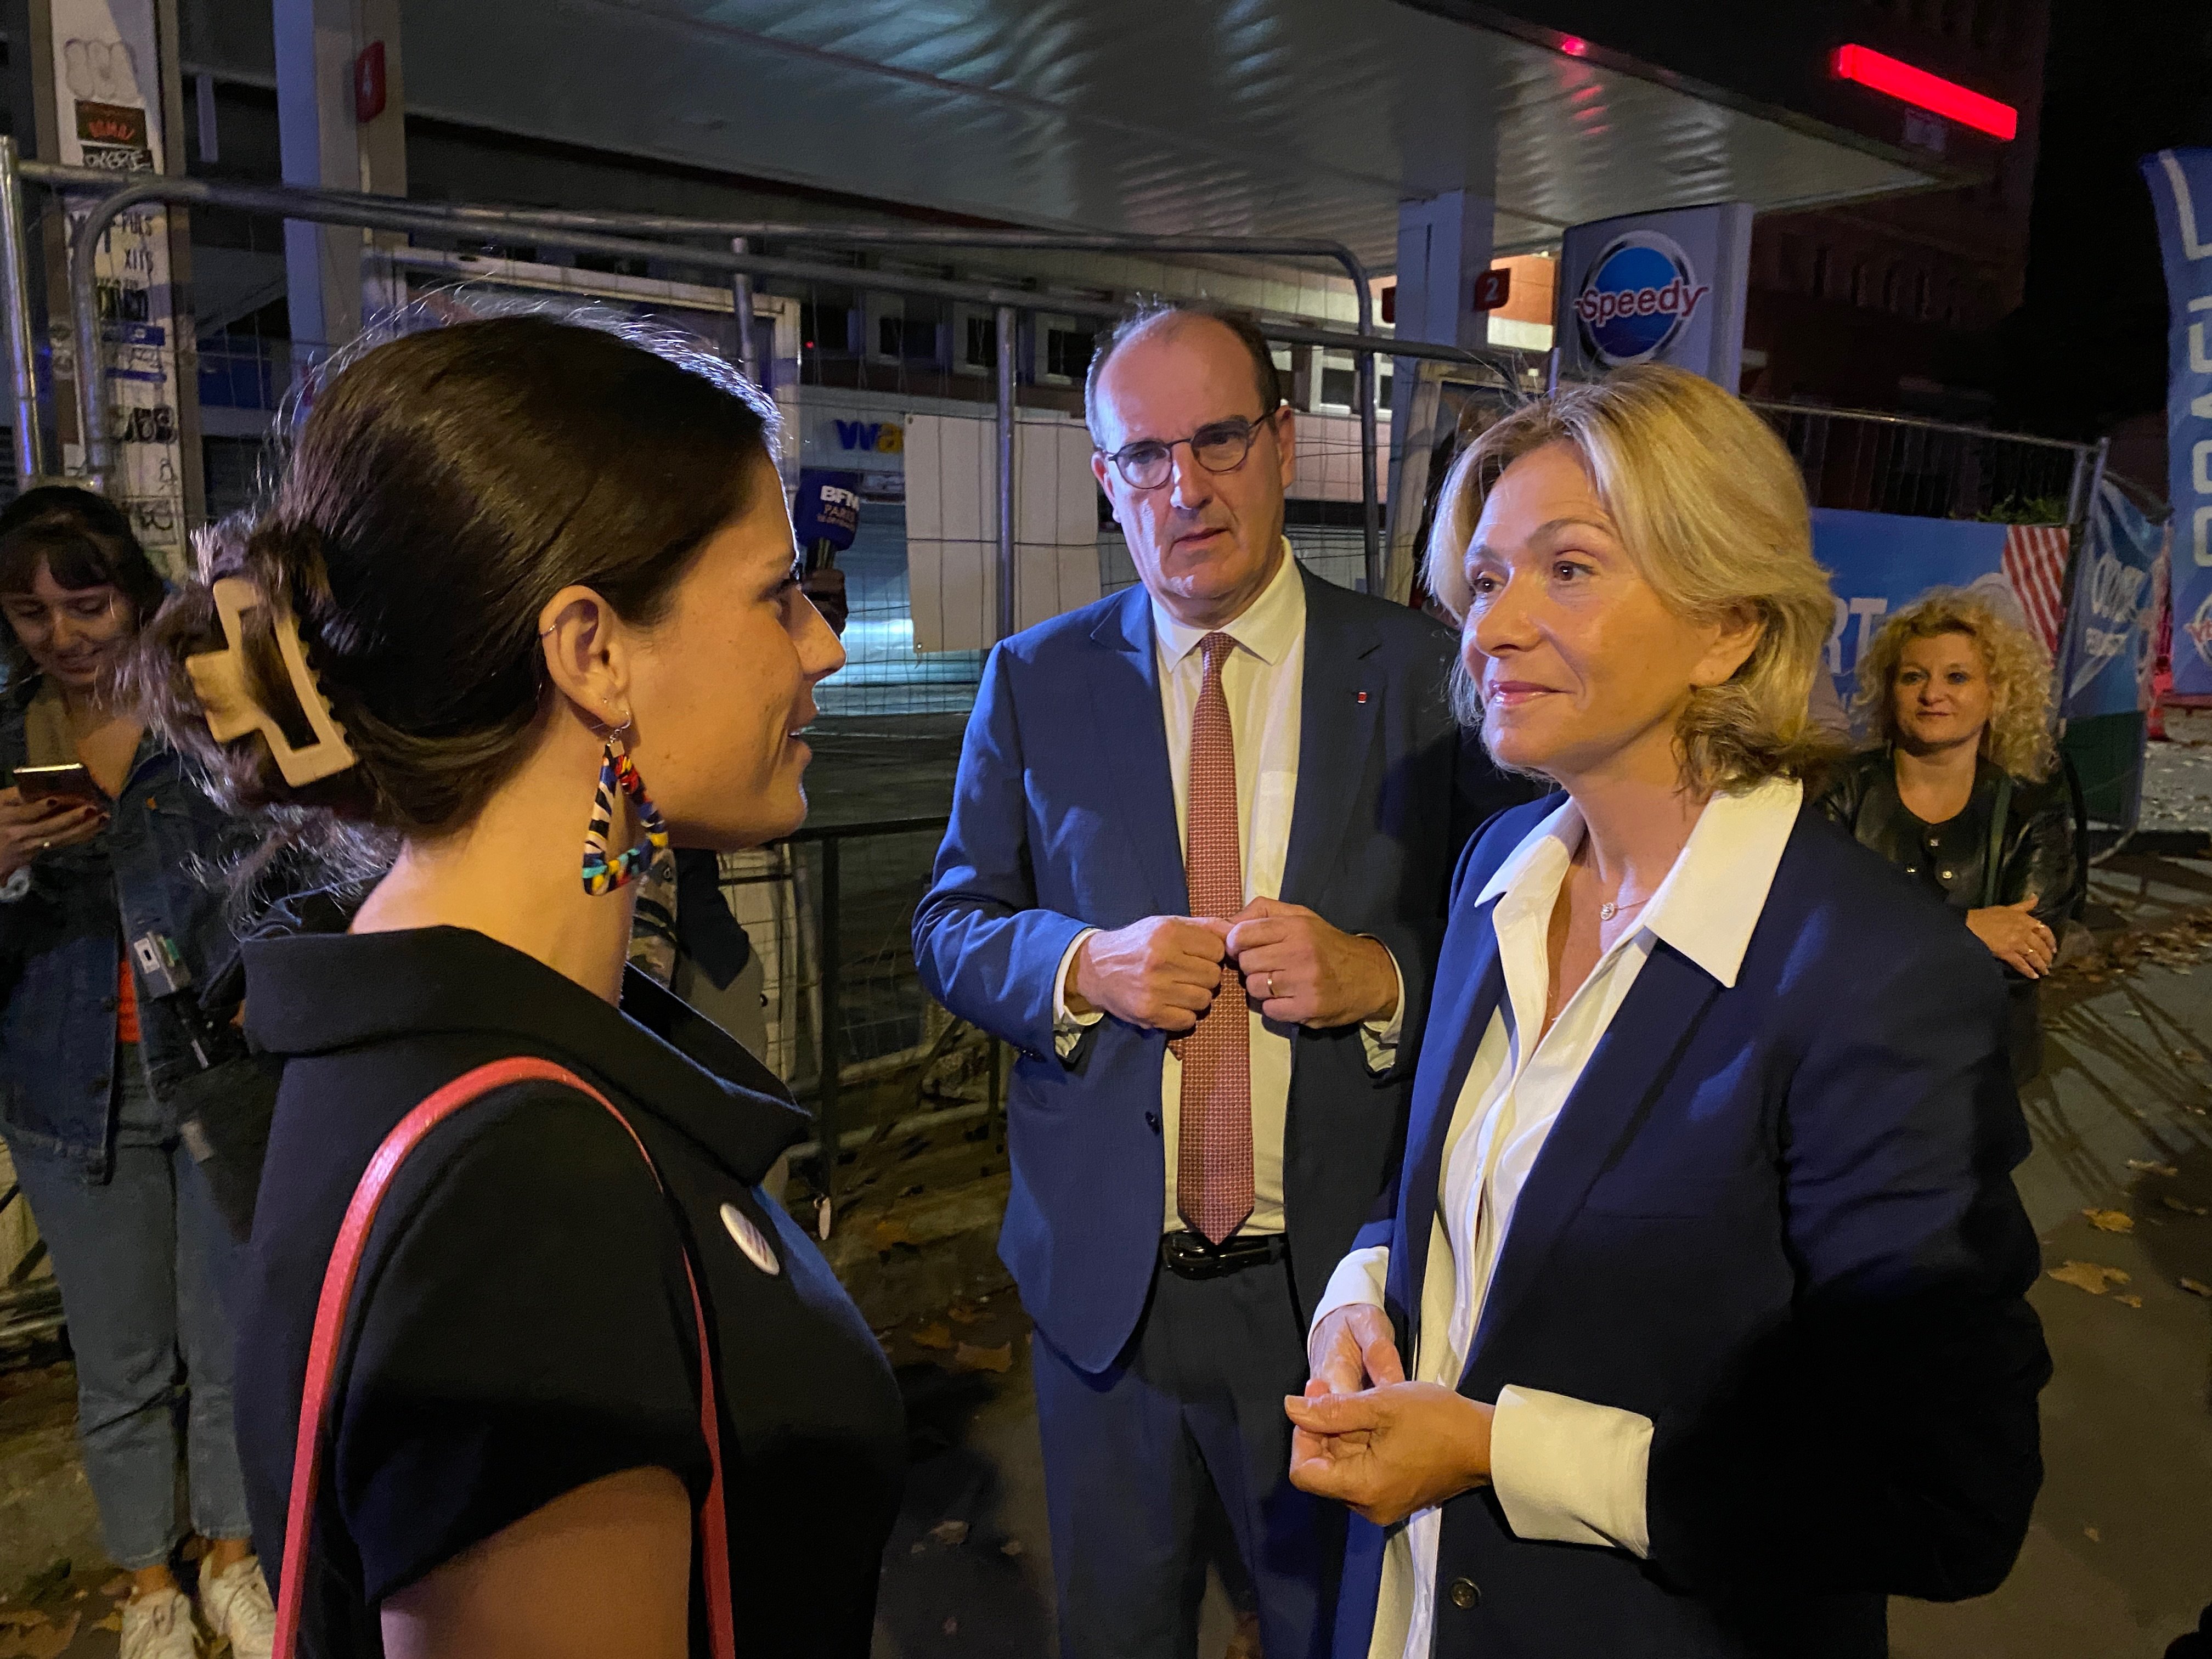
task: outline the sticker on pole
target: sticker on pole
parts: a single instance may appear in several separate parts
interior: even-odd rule
[[[1607,246],[1591,265],[1573,307],[1583,346],[1589,356],[1608,368],[1651,361],[1672,343],[1712,289],[1698,282],[1685,250],[1672,238],[1641,229],[1623,234]]]

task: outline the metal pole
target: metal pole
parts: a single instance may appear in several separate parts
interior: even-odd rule
[[[1362,353],[1357,357],[1358,397],[1359,412],[1365,590],[1370,596],[1382,596],[1385,591],[1376,451],[1379,441],[1376,364],[1373,353]],[[1355,276],[1358,332],[1364,336],[1373,333],[1370,290],[1363,270]]]
[[[30,312],[27,239],[16,143],[12,137],[0,137],[0,283],[3,283],[7,347],[11,359],[14,402],[14,453],[18,489],[27,489],[47,472],[36,384],[35,337]]]
[[[586,224],[662,234],[670,224],[693,229],[696,223],[622,214],[468,209],[349,192],[223,182],[185,177],[148,175],[94,203],[72,240],[70,283],[76,337],[97,349],[98,330],[91,258],[114,216],[140,202],[156,201],[228,207],[281,217],[380,229],[450,234],[461,228],[526,227],[539,244],[633,258],[680,258],[711,269],[927,295],[981,304],[1112,319],[1122,314],[1119,305],[993,286],[703,247],[672,248],[667,243],[569,227]],[[1261,331],[1269,338],[1372,356],[1375,352],[1492,368],[1489,357],[1462,348],[1266,323]],[[1059,244],[1152,248],[1163,252],[1214,246],[1222,252],[1251,254],[1295,249],[1316,254],[1319,246],[1198,239],[1060,238]],[[97,478],[112,466],[112,446],[106,430],[106,386],[100,376],[78,377],[79,407],[88,422],[87,461]],[[33,161],[21,166],[22,178],[57,187],[91,190],[112,185],[113,175]],[[1364,314],[1372,314],[1365,275],[1348,252],[1334,256],[1352,270]],[[1042,236],[1011,246],[1051,246],[1055,239]]]
[[[838,1115],[842,1055],[840,901],[841,897],[840,838],[831,836],[822,841],[822,878],[817,895],[821,1020],[818,1046],[818,1079],[816,1134],[819,1152],[817,1236],[826,1240],[834,1224],[839,1147]]]
[[[1000,304],[995,310],[995,359],[997,465],[997,639],[1007,639],[1016,631],[1015,451],[1016,444],[1015,367],[1016,313],[1012,305]]]
[[[737,337],[738,365],[747,380],[758,386],[763,383],[755,349],[753,328],[753,279],[749,271],[740,269],[732,273],[732,289]],[[742,257],[750,252],[748,237],[733,235],[729,242],[732,253]]]

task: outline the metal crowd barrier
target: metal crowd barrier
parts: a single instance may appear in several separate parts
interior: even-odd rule
[[[1370,278],[1362,263],[1346,246],[1322,240],[1142,235],[1081,235],[1024,231],[883,228],[417,201],[407,198],[271,184],[228,182],[163,174],[136,174],[119,187],[113,173],[20,159],[12,139],[0,138],[0,300],[14,360],[18,470],[20,477],[47,476],[38,418],[33,330],[21,187],[27,182],[95,198],[71,235],[70,252],[71,334],[82,372],[99,364],[102,343],[93,257],[116,216],[141,203],[217,206],[270,216],[414,234],[522,233],[538,244],[592,253],[676,261],[726,272],[747,307],[756,276],[863,286],[969,302],[994,308],[999,349],[995,374],[999,445],[998,599],[1001,635],[1012,633],[1015,492],[1013,463],[1015,314],[1024,310],[1111,321],[1121,307],[1078,295],[852,267],[754,252],[763,238],[818,246],[895,250],[902,247],[1136,252],[1267,259],[1326,259],[1341,267],[1353,285],[1358,322],[1356,332],[1264,323],[1263,333],[1282,342],[1354,353],[1358,360],[1364,539],[1369,590],[1380,592],[1383,573],[1375,358],[1378,354],[1475,366],[1492,366],[1492,356],[1456,347],[1383,337],[1376,331]],[[90,371],[73,377],[88,476],[102,488],[115,464],[105,376]],[[714,238],[710,247],[678,239]]]

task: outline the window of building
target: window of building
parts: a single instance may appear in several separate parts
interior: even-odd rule
[[[1049,326],[1046,331],[1046,374],[1080,382],[1085,376],[1095,349],[1095,333],[1090,330],[1075,327]]]
[[[969,315],[965,319],[965,335],[963,366],[995,370],[997,362],[997,337],[995,319],[989,315]]]
[[[1904,288],[1904,273],[1899,266],[1892,264],[1885,271],[1882,281],[1881,306],[1884,310],[1893,313],[1899,311]]]
[[[935,362],[938,353],[938,332],[935,322],[899,315],[878,317],[878,351],[881,356],[905,361],[918,360]]]
[[[1934,285],[1931,273],[1924,269],[1917,273],[1914,283],[1914,315],[1923,319],[1932,315]]]
[[[800,334],[803,349],[841,355],[855,355],[856,348],[851,337],[853,312],[843,305],[817,304],[811,301],[802,301],[800,311]]]
[[[1855,262],[1852,268],[1850,282],[1850,301],[1853,306],[1863,307],[1869,305],[1871,300],[1871,282],[1867,265],[1863,262]]]
[[[1815,246],[1812,257],[1809,287],[1810,292],[1817,297],[1827,297],[1832,259],[1831,250],[1826,244]]]

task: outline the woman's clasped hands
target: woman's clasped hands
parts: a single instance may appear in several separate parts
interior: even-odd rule
[[[1302,1396],[1286,1396],[1285,1408],[1293,1425],[1290,1473],[1293,1484],[1311,1494],[1338,1500],[1375,1525],[1389,1526],[1489,1480],[1492,1407],[1437,1383],[1407,1381],[1388,1316],[1376,1306],[1358,1304],[1332,1310],[1317,1324],[1310,1342],[1311,1375]]]

